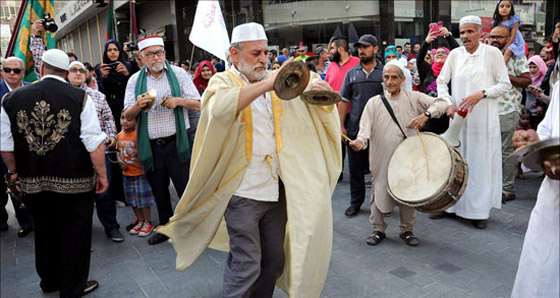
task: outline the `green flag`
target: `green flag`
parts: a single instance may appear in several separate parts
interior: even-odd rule
[[[17,30],[17,37],[13,51],[13,55],[25,61],[25,72],[24,81],[32,82],[37,79],[34,69],[34,63],[32,54],[29,48],[31,28],[32,23],[39,19],[43,18],[45,12],[49,12],[52,19],[55,15],[54,0],[28,0],[25,5],[26,5],[19,28]],[[43,39],[46,43],[46,49],[52,49],[56,47],[55,33],[47,31],[43,32]]]
[[[106,40],[115,39],[114,21],[113,0],[109,0],[108,17],[107,23],[107,27]]]

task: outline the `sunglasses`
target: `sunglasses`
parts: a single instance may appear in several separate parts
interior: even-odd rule
[[[82,68],[72,68],[71,67],[70,72],[74,73],[78,73],[78,72],[82,74],[86,74],[87,70]]]
[[[12,68],[4,67],[3,70],[5,73],[9,73],[13,71],[15,75],[16,74],[20,74],[22,70],[23,69],[16,68]]]

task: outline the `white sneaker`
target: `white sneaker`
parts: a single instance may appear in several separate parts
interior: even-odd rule
[[[132,235],[136,235],[140,233],[140,232],[143,228],[145,222],[140,222],[135,226],[128,232]]]

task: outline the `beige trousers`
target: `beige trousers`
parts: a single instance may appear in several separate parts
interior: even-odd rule
[[[399,207],[400,224],[399,226],[402,233],[413,230],[413,226],[416,220],[415,208],[396,203]],[[377,207],[375,203],[372,203],[371,206],[370,222],[372,222],[374,227],[374,231],[379,231],[385,233],[386,227],[387,229],[387,224],[384,220],[384,215]]]

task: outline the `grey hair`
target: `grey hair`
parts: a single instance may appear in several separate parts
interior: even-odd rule
[[[387,66],[392,66],[397,68],[398,69],[398,73],[400,78],[405,78],[405,75],[402,69],[399,67],[395,65],[390,64],[385,66],[383,70],[383,74],[385,74],[386,70],[389,67]]]
[[[242,43],[240,42],[235,42],[237,43],[232,43],[231,45],[226,52],[226,61],[227,61],[229,65],[233,65],[233,59],[231,55],[231,49],[234,48],[239,50],[240,52],[242,49]]]
[[[6,62],[15,61],[19,62],[21,66],[22,69],[25,69],[25,65],[24,61],[20,58],[14,56],[10,56],[12,57],[9,57],[5,59],[4,59],[3,63],[5,64]]]

